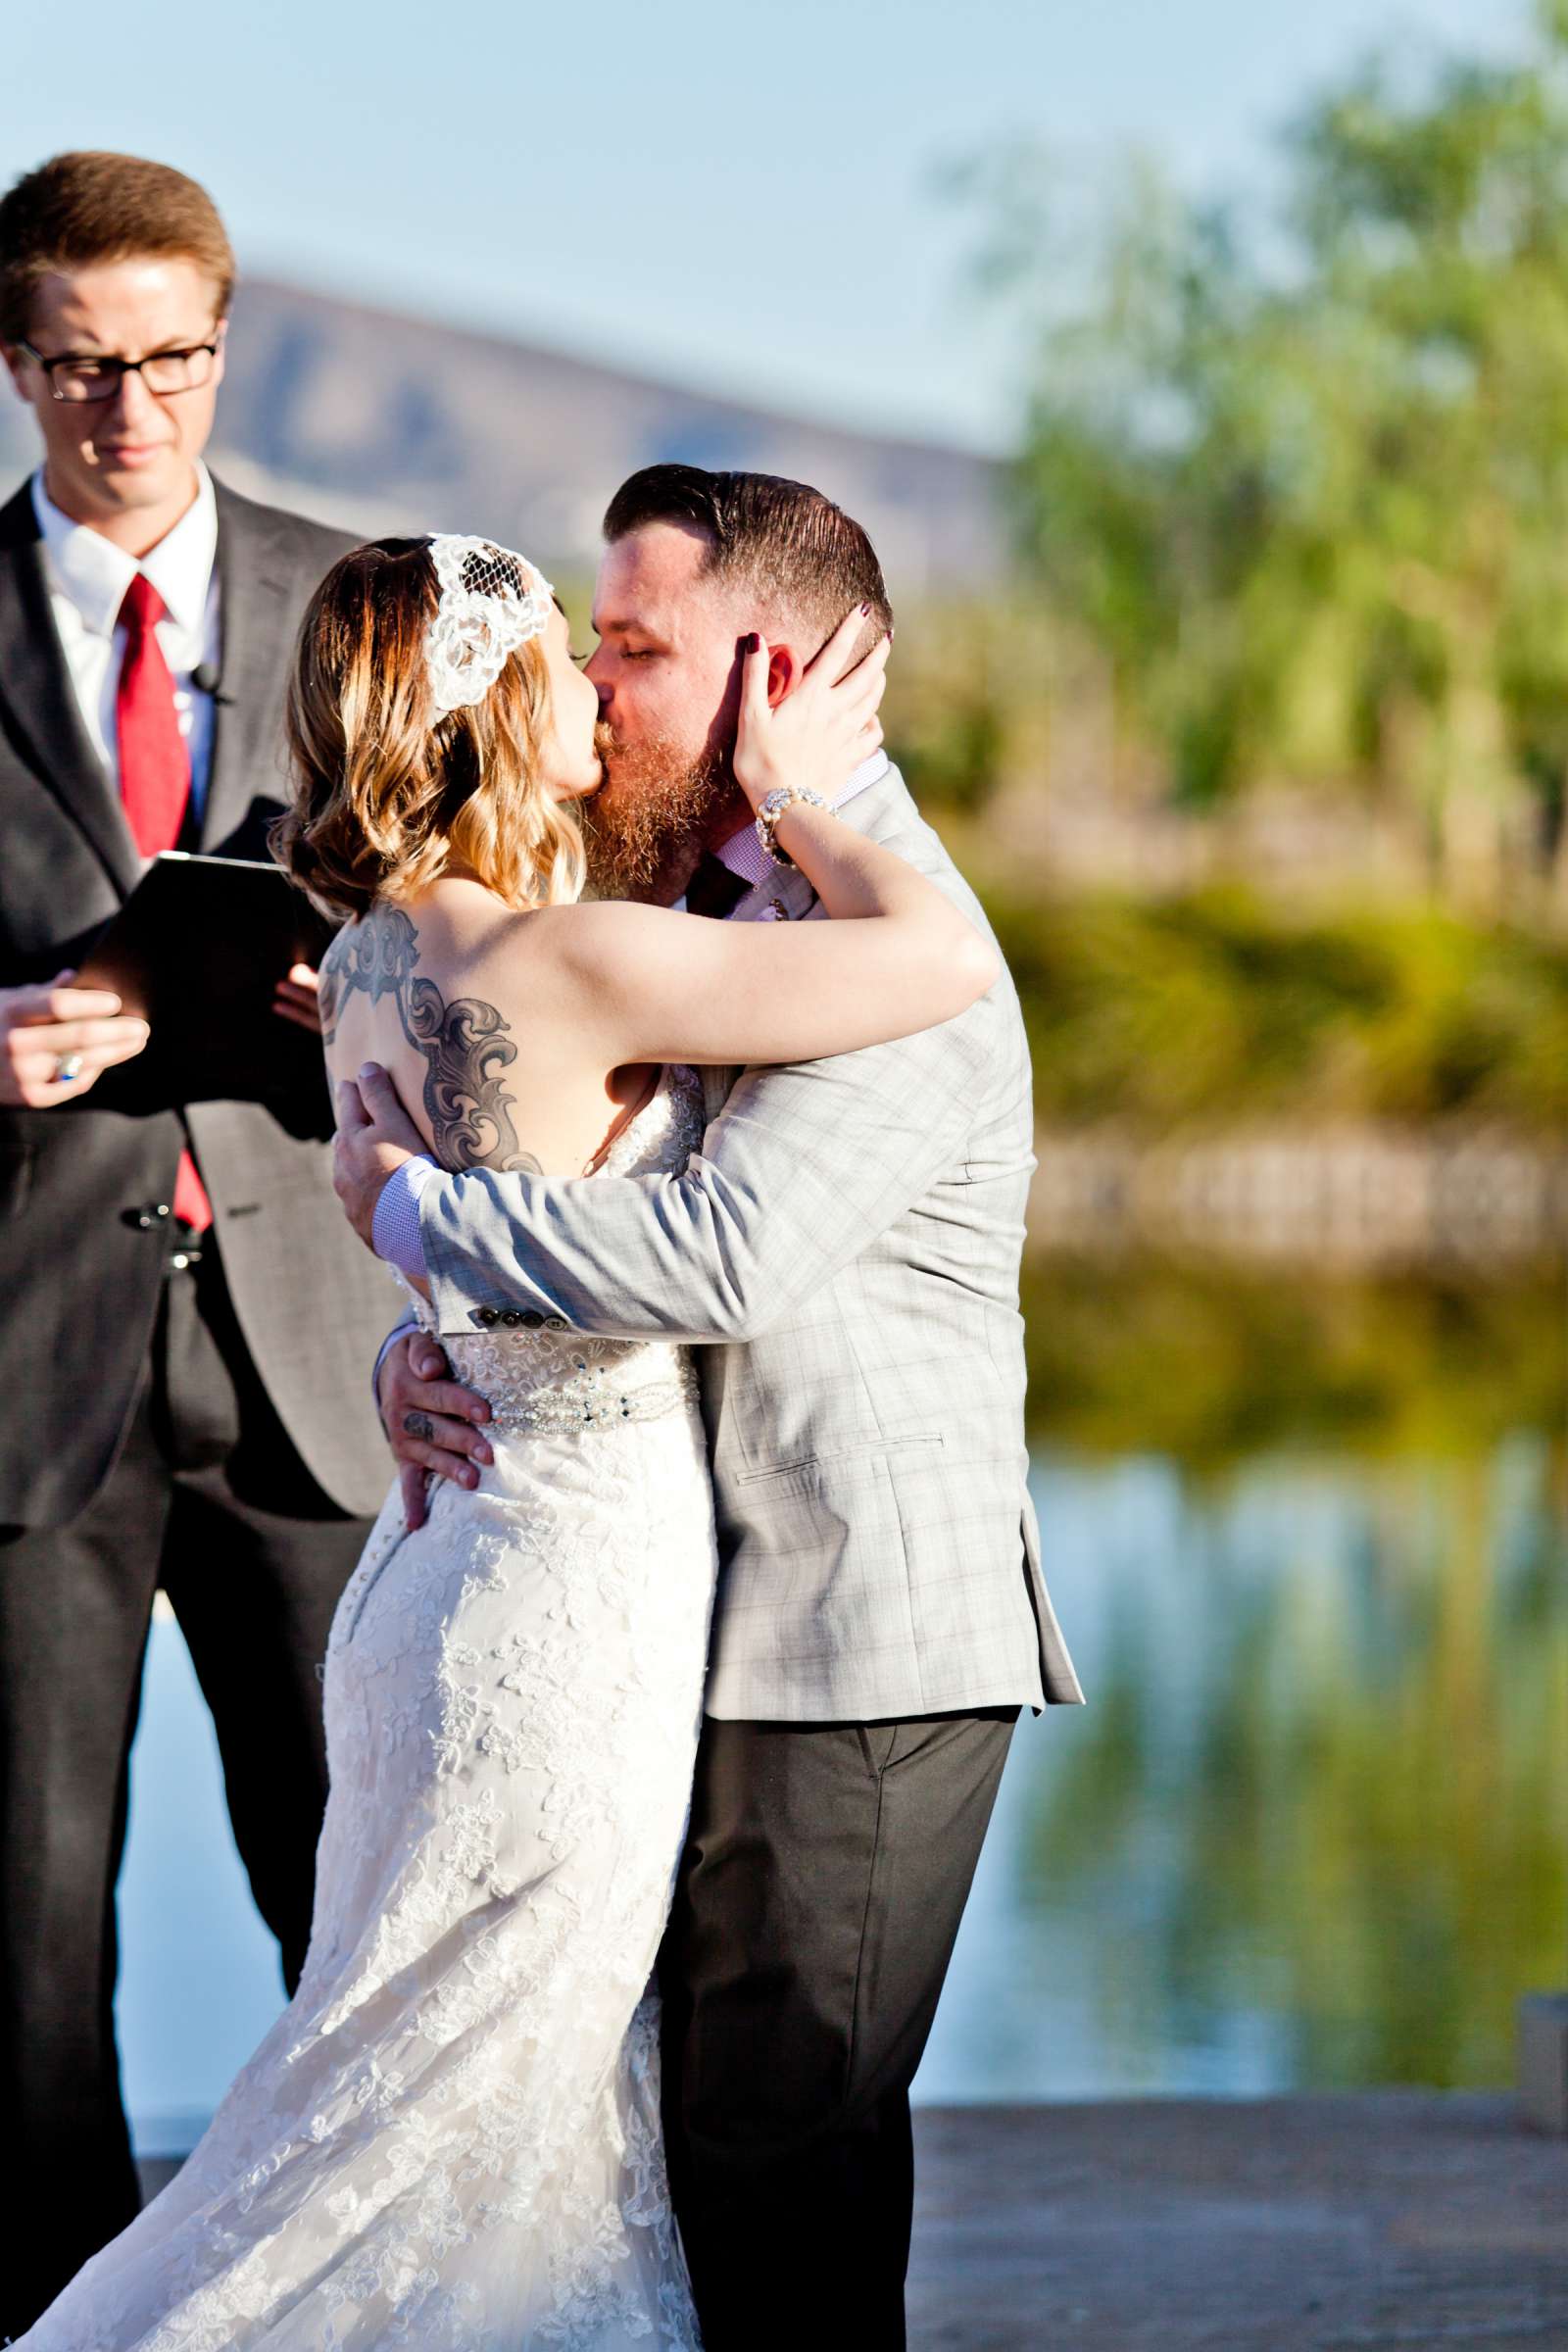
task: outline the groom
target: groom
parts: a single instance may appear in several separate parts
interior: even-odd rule
[[[1031,1078],[1017,1000],[1005,979],[959,1020],[908,1040],[799,1067],[703,1072],[711,1124],[684,1175],[570,1182],[435,1172],[383,1073],[345,1093],[337,1190],[364,1240],[429,1284],[441,1332],[511,1323],[699,1343],[722,1564],[690,1832],[660,1969],[665,2020],[664,2100],[671,2179],[709,2352],[823,2343],[901,2347],[913,2181],[907,2091],[926,2040],[1019,1707],[1081,1696],[1041,1579],[1022,1431],[1024,1366],[1016,1283],[1032,1147]],[[758,627],[772,648],[771,698],[779,701],[855,602],[888,620],[882,574],[864,531],[813,489],[769,477],[661,465],[631,477],[609,508],[590,665],[608,731],[607,783],[588,808],[597,887],[736,920],[808,918],[816,909],[804,876],[767,859],[732,777],[740,637]],[[450,1383],[433,1342],[404,1334],[384,1353],[377,1394],[417,1513],[428,1469],[473,1483],[485,1407]],[[983,923],[977,904],[880,753],[836,797],[846,821],[899,851]]]

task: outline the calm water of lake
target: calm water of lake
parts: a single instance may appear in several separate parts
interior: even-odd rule
[[[1093,1703],[1022,1724],[918,2089],[929,2100],[1091,2096],[1151,2089],[1240,2093],[1387,2082],[1488,2084],[1509,2078],[1513,2000],[1523,1988],[1568,1981],[1568,1547],[1564,1542],[1568,1349],[1555,1283],[1502,1292],[1250,1284],[1167,1270],[1077,1271],[1038,1273],[1030,1293],[1034,1478],[1053,1591]],[[158,1623],[150,1658],[122,1904],[121,2027],[129,2100],[145,2150],[182,2145],[280,2004],[271,1949],[250,1907],[224,1820],[212,1737],[174,1626]]]

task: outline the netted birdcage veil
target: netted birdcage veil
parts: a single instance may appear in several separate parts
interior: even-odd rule
[[[439,586],[438,608],[425,638],[426,667],[436,715],[479,703],[493,686],[511,653],[545,630],[552,609],[552,586],[526,558],[483,538],[455,535],[433,535],[428,546]]]

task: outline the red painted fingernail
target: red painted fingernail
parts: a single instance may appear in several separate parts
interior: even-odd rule
[[[870,613],[871,609],[868,602],[862,602],[859,610],[862,617],[868,617]]]
[[[760,632],[754,630],[748,633],[744,641],[746,653],[750,655],[755,655],[760,652]]]

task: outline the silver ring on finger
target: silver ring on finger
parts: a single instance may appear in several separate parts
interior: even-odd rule
[[[79,1053],[71,1053],[57,1057],[53,1074],[55,1083],[65,1085],[73,1084],[80,1077],[84,1064],[84,1056]]]

